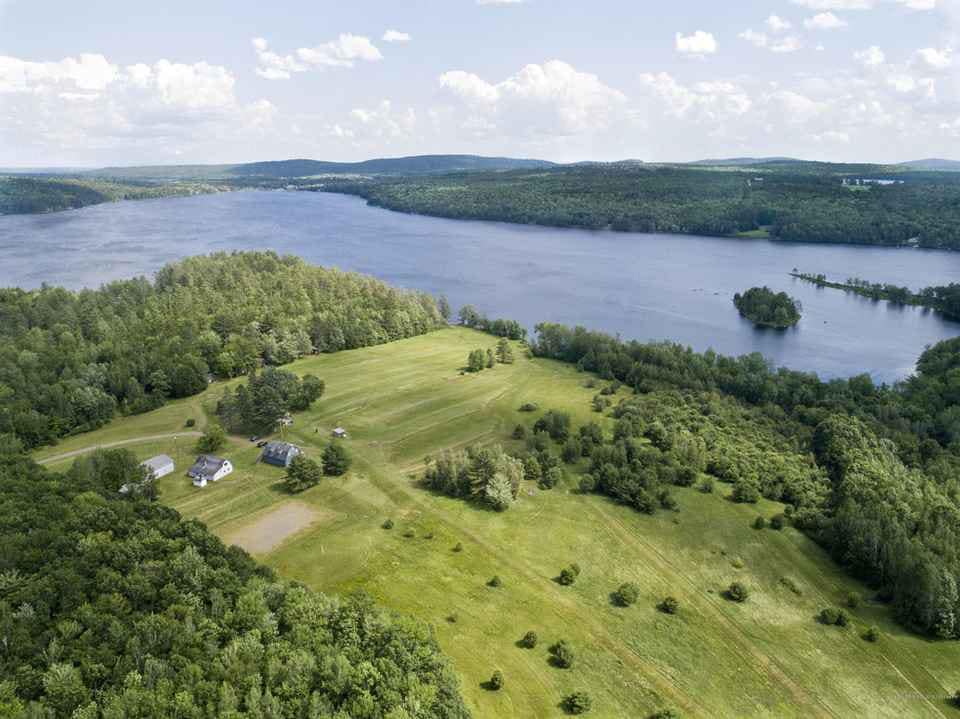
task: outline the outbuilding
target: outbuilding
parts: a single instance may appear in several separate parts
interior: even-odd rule
[[[347,431],[342,427],[336,427],[332,432],[332,437],[342,439],[347,437]]]
[[[290,443],[279,441],[271,441],[266,444],[261,454],[261,461],[268,464],[285,468],[288,467],[295,457],[301,454],[302,450],[298,447]]]
[[[232,464],[228,460],[211,455],[200,455],[188,472],[188,476],[192,477],[194,486],[201,487],[205,487],[210,482],[215,482],[233,472]]]
[[[158,479],[173,472],[175,468],[175,464],[173,459],[167,455],[161,454],[150,458],[142,462],[141,466],[145,468],[147,472],[147,479]]]

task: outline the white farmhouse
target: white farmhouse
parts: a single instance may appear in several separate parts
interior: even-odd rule
[[[232,464],[228,460],[211,455],[200,455],[188,472],[188,476],[192,477],[194,486],[201,487],[205,487],[210,482],[215,482],[233,472]]]

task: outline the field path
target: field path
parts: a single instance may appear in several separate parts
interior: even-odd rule
[[[38,460],[38,464],[46,464],[58,462],[67,459],[84,454],[97,449],[108,449],[133,444],[170,439],[181,436],[198,437],[202,436],[201,432],[192,430],[177,432],[144,436],[111,442],[92,445],[42,459]]]

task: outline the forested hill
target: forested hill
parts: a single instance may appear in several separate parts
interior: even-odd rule
[[[38,290],[0,289],[0,435],[11,433],[29,448],[54,441],[60,437],[98,427],[117,413],[138,413],[158,407],[169,398],[190,396],[207,388],[209,374],[227,378],[247,373],[261,365],[282,365],[306,354],[366,346],[424,333],[444,323],[434,299],[425,294],[398,290],[370,277],[309,265],[298,258],[266,252],[221,254],[192,258],[161,268],[154,281],[141,278],[109,284],[100,289],[75,292],[49,286]]]
[[[473,155],[423,155],[409,157],[373,159],[359,162],[331,162],[301,159],[261,162],[238,165],[232,169],[232,174],[239,176],[294,177],[328,174],[412,174],[441,173],[457,171],[493,171],[543,168],[553,166],[550,162],[538,160],[497,157],[485,157]]]
[[[90,719],[101,717],[138,717],[143,719],[247,717],[418,717],[425,719],[468,719],[453,670],[441,654],[429,628],[410,619],[386,613],[361,596],[341,600],[281,581],[237,547],[227,547],[198,521],[182,521],[175,511],[147,499],[119,495],[118,487],[143,478],[136,456],[123,450],[101,451],[77,461],[65,476],[50,473],[17,453],[14,444],[0,442],[0,716]]]
[[[790,241],[827,242],[960,249],[960,173],[895,171],[877,166],[831,165],[820,163],[771,164],[731,168],[696,168],[688,166],[612,165],[586,165],[539,170],[376,179],[327,181],[322,189],[361,195],[375,205],[395,210],[452,218],[475,219],[580,228],[727,236],[742,234]]]

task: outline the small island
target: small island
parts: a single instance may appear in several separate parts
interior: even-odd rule
[[[732,301],[742,316],[750,320],[757,326],[785,329],[795,325],[800,320],[802,307],[799,301],[792,298],[784,292],[777,293],[765,286],[751,288],[742,294],[736,293]]]

